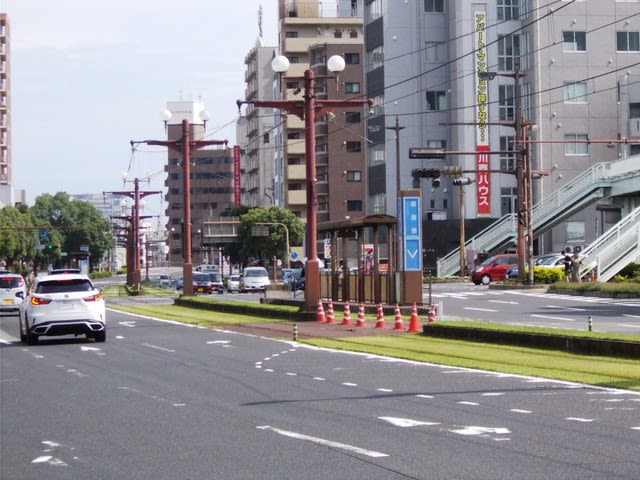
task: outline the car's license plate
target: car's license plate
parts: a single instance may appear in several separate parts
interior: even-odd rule
[[[9,305],[13,304],[13,300],[11,299],[3,299],[3,304],[8,305]]]

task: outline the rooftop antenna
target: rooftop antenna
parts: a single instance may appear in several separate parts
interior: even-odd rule
[[[263,36],[263,30],[262,26],[263,20],[263,11],[262,4],[259,5],[258,14],[258,20],[259,36],[262,40]]]

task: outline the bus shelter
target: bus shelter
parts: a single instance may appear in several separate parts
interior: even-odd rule
[[[392,304],[398,301],[395,283],[397,266],[396,261],[397,217],[380,214],[348,219],[332,222],[318,223],[318,232],[325,237],[325,268],[321,273],[321,296],[337,301]]]

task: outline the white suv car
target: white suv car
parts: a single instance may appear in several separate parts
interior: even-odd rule
[[[21,275],[12,273],[8,271],[0,271],[0,312],[3,313],[8,312],[18,314],[25,295],[25,281]]]
[[[104,342],[106,338],[106,315],[105,303],[101,293],[93,284],[87,276],[80,274],[60,274],[41,277],[33,284],[24,301],[20,313],[20,331],[21,341],[30,344],[35,344],[40,336],[79,335],[83,334],[100,342]]]

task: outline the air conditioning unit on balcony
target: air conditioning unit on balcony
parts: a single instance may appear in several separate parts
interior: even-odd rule
[[[629,136],[633,138],[637,138],[640,137],[640,118],[630,118],[629,121]]]

